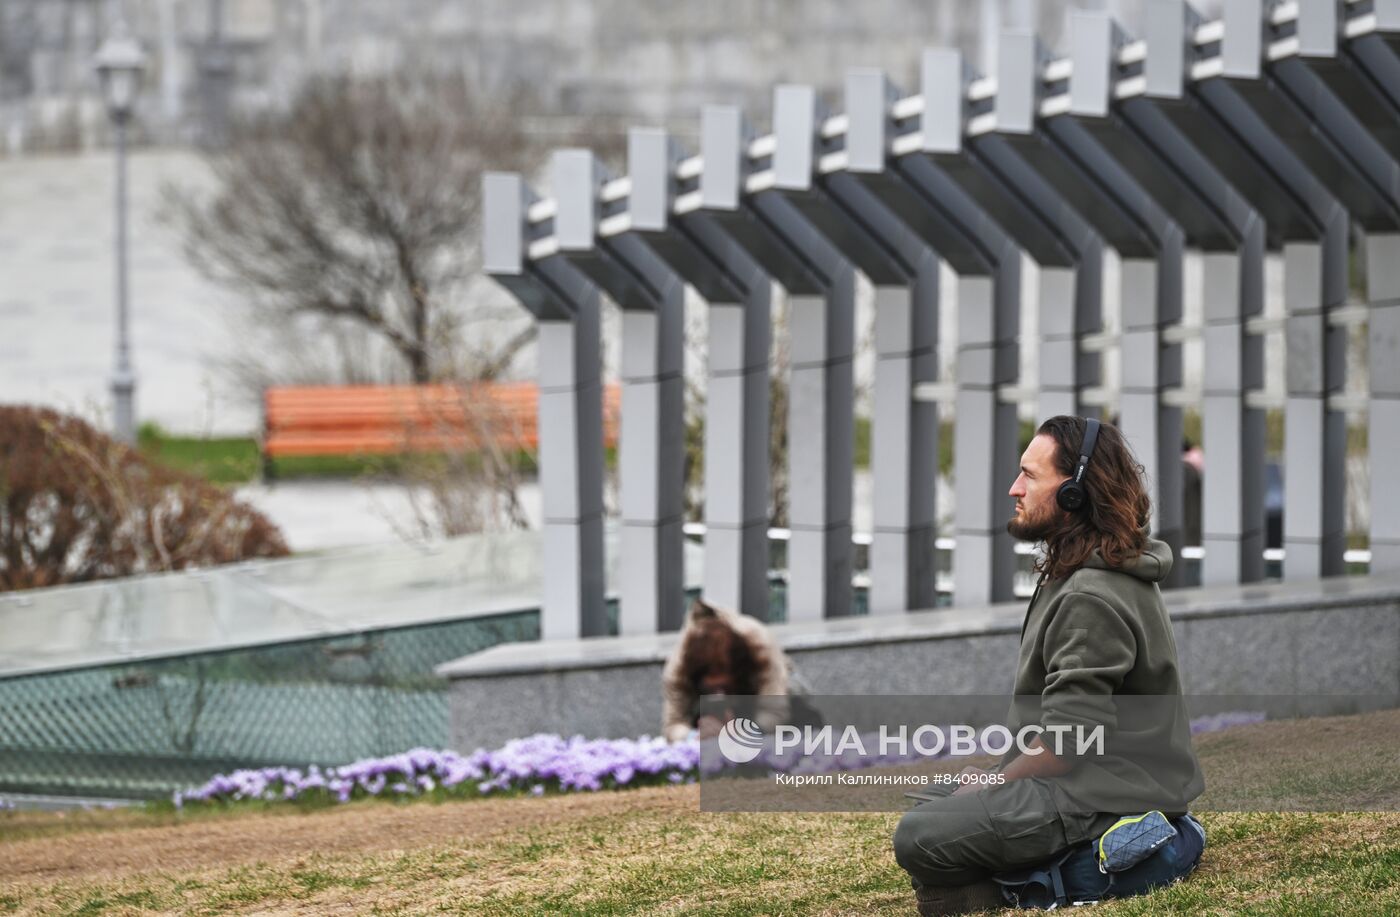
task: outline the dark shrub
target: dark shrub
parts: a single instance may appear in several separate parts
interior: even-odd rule
[[[0,406],[0,591],[41,587],[150,572],[200,567],[290,553],[278,529],[266,517],[205,481],[154,463],[81,420],[46,409],[23,406]]]

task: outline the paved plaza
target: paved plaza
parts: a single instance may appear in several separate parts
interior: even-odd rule
[[[115,317],[114,290],[113,159],[110,152],[0,159],[0,401],[42,403],[108,422],[110,410],[109,379],[113,361]],[[138,380],[137,417],[188,434],[246,434],[257,427],[256,405],[227,390],[214,370],[214,362],[228,352],[229,342],[219,306],[222,293],[211,288],[183,259],[175,232],[158,218],[162,187],[167,181],[194,185],[206,179],[195,154],[182,151],[137,151],[130,159],[132,335]]]

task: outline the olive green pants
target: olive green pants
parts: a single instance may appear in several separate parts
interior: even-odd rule
[[[1044,780],[1027,779],[989,787],[976,793],[945,797],[919,804],[903,816],[894,835],[895,859],[919,884],[937,886],[967,885],[987,879],[993,874],[1042,862],[1071,846],[1098,835],[1111,826],[1117,815],[1102,813],[1060,813]]]

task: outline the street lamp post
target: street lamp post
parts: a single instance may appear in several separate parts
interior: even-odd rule
[[[201,54],[201,88],[203,107],[200,141],[206,148],[218,148],[227,141],[228,134],[230,81],[233,74],[233,61],[223,38],[223,0],[210,0],[208,37]]]
[[[134,403],[136,380],[130,354],[127,266],[127,220],[126,149],[127,130],[145,63],[144,53],[129,32],[124,21],[119,19],[110,35],[98,51],[95,66],[101,78],[107,109],[115,130],[116,152],[116,266],[117,336],[114,368],[111,383],[114,405],[114,436],[129,445],[136,442],[135,411]]]

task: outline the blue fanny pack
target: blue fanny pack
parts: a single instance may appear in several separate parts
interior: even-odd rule
[[[1139,895],[1173,883],[1189,875],[1198,866],[1206,841],[1204,828],[1190,815],[1170,821],[1160,811],[1118,820],[1101,838],[1072,847],[1052,860],[1029,868],[993,875],[1009,907],[1048,909],[1095,902],[1103,899]]]
[[[1096,845],[1098,869],[1103,873],[1120,873],[1132,868],[1155,853],[1164,845],[1169,843],[1178,833],[1162,812],[1154,810],[1141,815],[1121,818],[1100,837]]]

